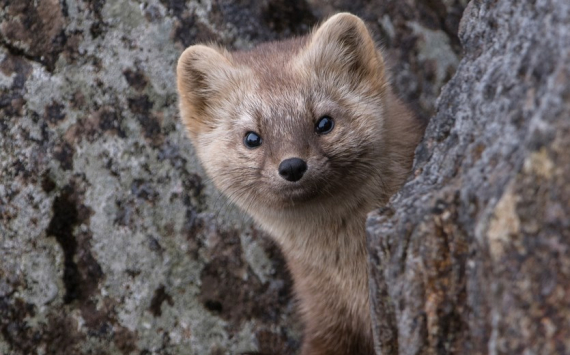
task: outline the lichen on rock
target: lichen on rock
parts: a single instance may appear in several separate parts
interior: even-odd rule
[[[530,3],[505,1],[472,1],[465,12],[459,31],[465,54],[454,77],[447,83],[440,96],[436,114],[430,122],[423,142],[417,149],[413,176],[386,208],[369,214],[368,222],[371,280],[377,352],[381,354],[570,354],[568,318],[570,314],[569,222],[570,208],[570,51],[570,5],[567,1],[546,0]]]

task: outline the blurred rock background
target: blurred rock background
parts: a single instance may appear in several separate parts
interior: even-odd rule
[[[384,49],[392,67],[392,79],[399,95],[425,120],[436,114],[435,102],[444,84],[453,76],[461,58],[461,48],[457,33],[466,0],[330,0],[235,0],[0,0],[0,354],[227,354],[258,350],[270,354],[294,354],[299,344],[300,329],[295,318],[290,279],[278,248],[215,192],[200,167],[178,120],[175,85],[175,65],[180,52],[193,43],[214,41],[233,49],[247,49],[259,43],[307,33],[312,27],[335,12],[348,11],[363,17]]]

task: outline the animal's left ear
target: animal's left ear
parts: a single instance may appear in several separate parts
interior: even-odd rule
[[[360,79],[374,77],[381,79],[384,73],[384,61],[363,21],[358,17],[348,13],[340,13],[333,16],[321,25],[312,35],[304,51],[299,54],[302,63],[321,75],[331,75],[338,76],[342,74],[348,74],[355,79]]]

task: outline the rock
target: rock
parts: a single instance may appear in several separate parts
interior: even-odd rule
[[[282,255],[273,243],[215,191],[199,165],[178,118],[174,72],[177,58],[186,46],[202,41],[216,41],[233,49],[247,49],[258,43],[307,33],[311,27],[335,11],[352,11],[364,18],[383,44],[393,63],[393,77],[400,95],[413,104],[420,117],[431,117],[440,88],[453,75],[461,54],[456,32],[465,1],[320,1],[316,0],[222,1],[150,0],[0,0],[0,354],[220,354],[257,351],[273,354],[292,354],[297,350],[300,334],[291,293],[291,283]]]
[[[368,226],[374,323],[378,354],[570,354],[570,257],[570,53],[570,3],[563,0],[547,0],[530,3],[499,0],[471,2],[461,22],[459,33],[465,54],[454,77],[446,85],[437,103],[437,113],[428,126],[423,143],[418,147],[413,176],[387,207],[369,214]]]

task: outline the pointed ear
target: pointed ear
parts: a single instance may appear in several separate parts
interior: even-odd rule
[[[208,114],[208,109],[214,105],[216,99],[223,95],[224,89],[228,87],[232,80],[232,74],[235,70],[230,60],[230,54],[223,49],[202,45],[195,45],[186,49],[179,58],[177,66],[177,82],[181,119],[191,134],[195,134],[203,129],[214,125],[214,118]]]
[[[314,32],[305,50],[301,55],[303,64],[315,70],[318,74],[327,76],[333,74],[337,77],[347,73],[355,81],[367,78],[382,78],[384,74],[384,61],[363,21],[358,17],[348,13],[340,13],[331,17]]]

